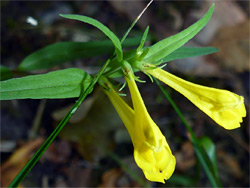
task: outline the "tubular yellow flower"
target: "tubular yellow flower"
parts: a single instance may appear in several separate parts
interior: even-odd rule
[[[131,78],[131,73],[129,73],[129,78],[126,79],[129,86],[133,102],[134,110],[129,107],[114,90],[111,85],[107,86],[111,89],[105,91],[126,127],[131,137],[132,142],[134,147],[134,157],[137,164],[143,171],[147,179],[151,181],[155,181],[164,183],[164,179],[165,180],[169,179],[173,172],[175,168],[175,157],[173,156],[169,146],[167,143],[165,138],[158,127],[151,118],[148,113],[143,102],[137,87],[134,80],[133,75]]]
[[[226,129],[234,129],[240,127],[240,123],[242,122],[242,117],[246,117],[246,112],[244,104],[244,98],[226,90],[212,88],[199,85],[186,81],[167,72],[159,68],[153,69],[147,69],[143,71],[145,71],[163,82],[179,92],[187,98],[201,110],[213,119],[218,124]]]
[[[136,139],[134,139],[134,154],[135,160],[138,165],[143,171],[147,179],[151,181],[156,181],[164,183],[164,179],[165,180],[169,179],[173,172],[175,168],[176,161],[165,138],[158,127],[151,118],[145,106],[136,84],[133,75],[132,71],[128,71],[128,77],[126,77],[126,81],[128,84],[130,91],[134,109],[135,115],[134,124],[134,128]]]
[[[109,98],[111,102],[116,110],[119,116],[123,122],[129,133],[131,138],[132,142],[134,141],[134,110],[123,100],[122,99],[116,92],[113,88],[111,84],[109,82],[105,82],[109,90],[104,90],[104,91]]]

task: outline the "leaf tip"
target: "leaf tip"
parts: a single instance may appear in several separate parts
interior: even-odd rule
[[[64,18],[68,18],[69,14],[60,14],[58,15]]]
[[[213,12],[214,11],[215,3],[213,3],[210,8],[211,11]]]

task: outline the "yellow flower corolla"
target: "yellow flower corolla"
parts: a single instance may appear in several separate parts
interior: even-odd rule
[[[128,71],[128,74],[126,78],[131,95],[132,100],[135,114],[134,125],[135,125],[134,129],[136,137],[134,140],[134,148],[135,146],[134,154],[135,160],[138,165],[143,171],[147,179],[154,181],[164,182],[164,178],[166,181],[172,174],[175,168],[175,157],[173,156],[168,144],[165,138],[158,127],[152,119],[147,111],[141,96],[134,79],[132,71]]]
[[[209,116],[218,124],[226,129],[234,129],[240,127],[240,123],[242,122],[242,117],[246,117],[246,112],[244,104],[244,98],[229,91],[225,90],[212,88],[199,85],[186,81],[165,71],[160,68],[145,68],[144,72],[148,73],[160,80],[171,87],[176,90],[187,98],[201,110]]]
[[[105,79],[105,84],[108,89],[109,90],[105,89],[104,91],[109,98],[114,107],[118,114],[128,131],[130,135],[132,142],[134,141],[134,110],[119,96],[113,88],[111,84],[106,80]]]
[[[173,173],[175,168],[176,161],[165,138],[158,127],[151,118],[148,113],[145,106],[135,82],[133,77],[133,73],[129,72],[126,80],[128,84],[133,102],[134,110],[129,107],[114,90],[111,85],[107,84],[110,89],[105,91],[126,127],[131,137],[132,142],[134,147],[134,157],[136,162],[138,166],[142,169],[145,176],[148,180],[152,181],[165,183],[164,179],[165,180],[169,179]]]

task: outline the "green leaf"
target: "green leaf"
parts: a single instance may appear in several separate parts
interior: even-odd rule
[[[162,59],[161,63],[167,62],[178,59],[182,59],[187,58],[199,56],[206,55],[214,53],[218,51],[218,49],[213,47],[180,47],[180,48],[176,50]]]
[[[145,56],[144,60],[152,63],[160,60],[165,57],[169,54],[182,46],[191,39],[207,24],[211,17],[214,9],[214,4],[213,4],[208,11],[204,16],[204,17],[189,27],[181,32],[173,36],[167,38],[158,42],[149,48],[149,53]]]
[[[16,78],[5,81],[0,82],[0,100],[22,99],[26,99],[28,98],[32,99],[53,98],[69,98],[78,97],[82,89],[85,90],[91,81],[91,77],[87,73],[80,69],[74,68],[62,70],[52,72],[45,74],[28,76],[20,78]]]
[[[31,54],[24,59],[21,63],[18,68],[18,70],[25,71],[37,70],[42,69],[50,68],[60,64],[80,58],[87,58],[95,56],[100,55],[106,54],[112,52],[113,48],[113,44],[108,41],[102,41],[98,42],[61,42],[49,45]]]
[[[144,32],[139,46],[137,49],[137,52],[141,51],[146,41],[149,29],[149,27],[148,25]]]
[[[49,45],[43,48],[36,51],[25,58],[21,63],[18,68],[18,70],[23,71],[27,71],[51,68],[58,65],[81,58],[85,58],[94,57],[99,55],[103,55],[114,52],[114,46],[110,40],[105,41],[83,42],[61,42]],[[123,44],[124,47],[138,45],[140,41],[139,36],[134,38],[130,38],[125,40]]]
[[[212,164],[213,169],[214,173],[218,179],[217,159],[216,161],[216,149],[215,145],[210,138],[209,138],[205,136],[199,139],[200,144],[204,149]]]
[[[197,183],[195,179],[196,178],[185,176],[184,176],[173,174],[169,180],[167,181],[170,183],[183,186],[186,187],[195,187],[196,183]]]
[[[0,79],[1,81],[9,79],[13,77],[13,75],[10,69],[9,68],[2,65],[0,65]]]
[[[61,14],[59,15],[65,18],[77,20],[84,22],[96,27],[102,31],[105,35],[109,37],[109,38],[113,43],[115,47],[116,52],[118,60],[121,61],[122,61],[123,57],[122,47],[120,41],[115,34],[111,31],[104,25],[100,22],[92,18],[85,16],[80,15],[66,14]]]

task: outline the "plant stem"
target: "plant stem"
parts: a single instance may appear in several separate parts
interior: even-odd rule
[[[121,40],[121,42],[122,44],[124,40],[125,40],[129,33],[132,29],[143,14],[153,1],[154,0],[151,0],[142,11],[132,23],[128,30],[126,32]]]

